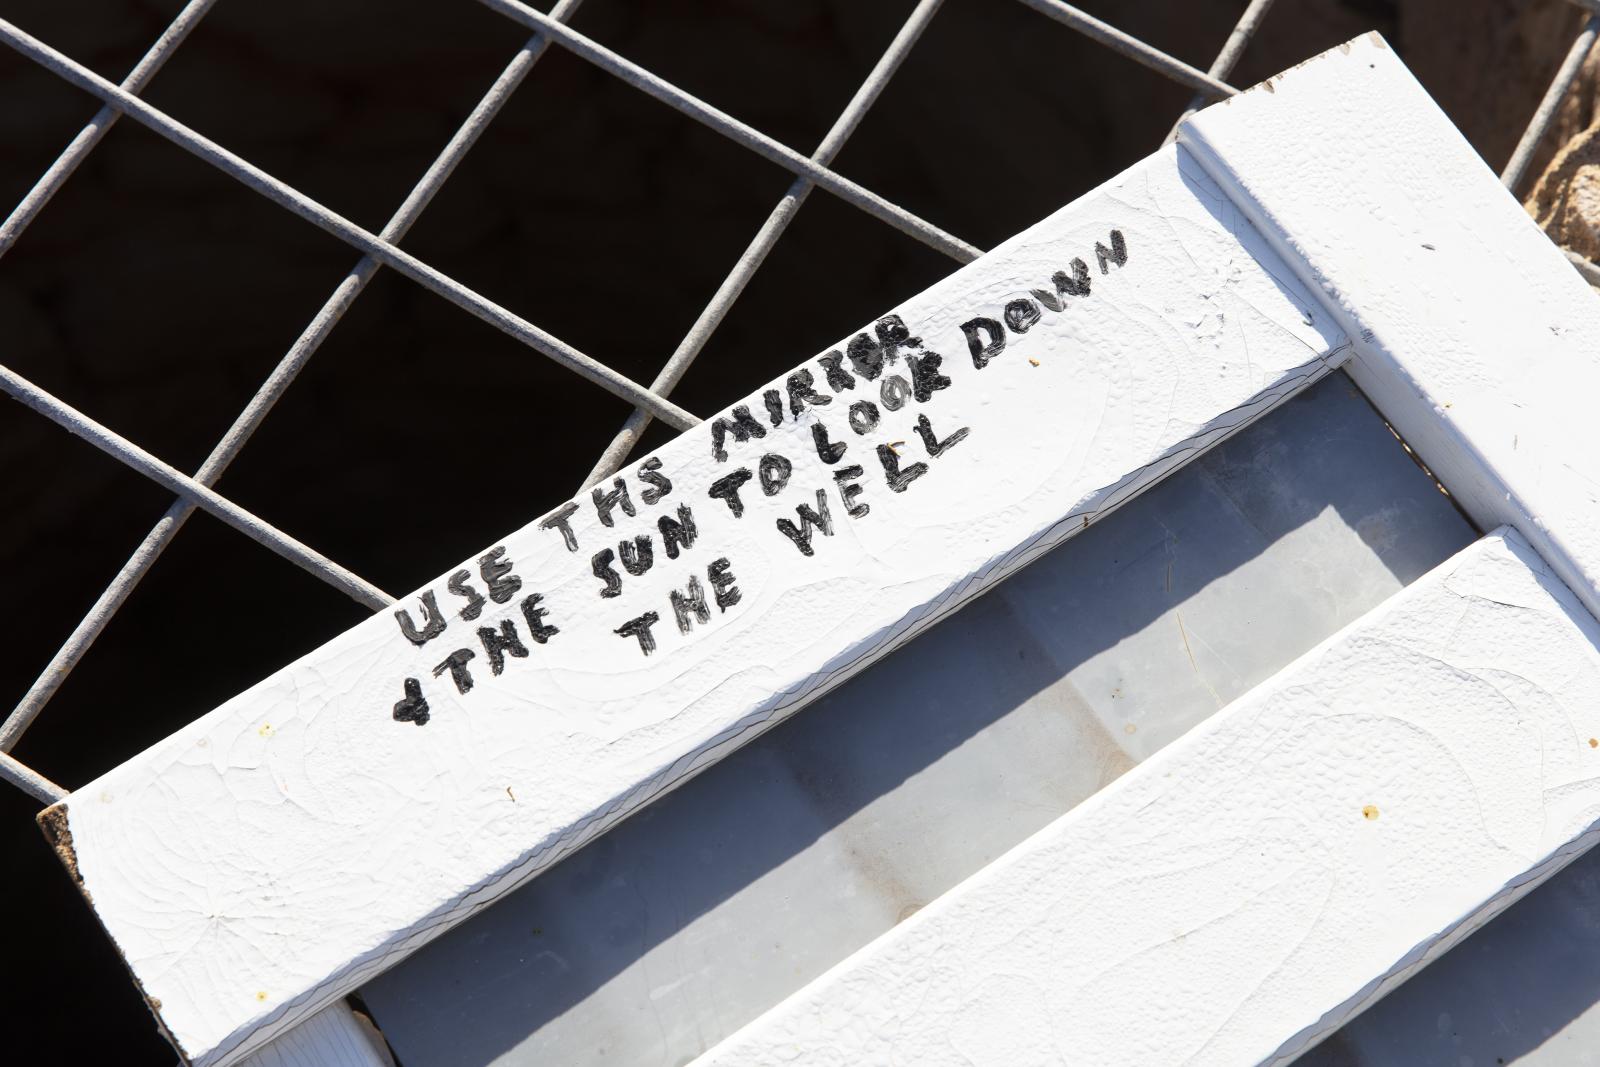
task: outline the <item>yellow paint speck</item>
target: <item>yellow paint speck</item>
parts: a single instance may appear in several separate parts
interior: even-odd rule
[[[1379,816],[1379,810],[1377,806],[1368,804],[1362,808],[1362,814],[1363,818],[1369,821],[1376,820]]]
[[[1591,748],[1600,748],[1600,739],[1590,738],[1588,743]]]
[[[258,729],[258,734],[264,738],[269,738],[275,733],[274,729],[270,723],[265,723]]]
[[[1136,725],[1132,723],[1128,723],[1124,727],[1125,734],[1132,735],[1136,733],[1137,729]]]
[[[268,993],[265,991],[259,991],[254,995],[257,1002],[265,1002],[268,998]]]

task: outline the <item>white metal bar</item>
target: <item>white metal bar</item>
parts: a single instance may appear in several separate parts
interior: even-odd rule
[[[1576,79],[1589,52],[1600,35],[1600,12],[1589,18],[1574,42],[1501,175],[1502,183],[1514,193],[1523,179],[1534,154],[1553,120],[1562,100]]]
[[[1245,11],[1240,17],[1208,71],[1209,75],[1221,79],[1228,78],[1272,6],[1275,0],[1251,0]],[[1176,139],[1178,126],[1196,112],[1208,102],[1207,97],[1197,93],[1174,124],[1164,143],[1170,143]]]
[[[432,267],[380,237],[360,227],[273,176],[103,78],[90,69],[7,22],[0,19],[0,40],[74,85],[97,96],[120,111],[328,233],[353,246],[617,396],[683,430],[699,422],[691,413],[653,394],[635,382]],[[541,14],[542,25],[561,26]]]
[[[538,11],[515,0],[479,0],[488,7],[531,28],[544,30],[553,40],[572,53],[795,174],[808,180],[915,238],[965,263],[980,256],[981,250],[949,234],[865,188],[740,121]]]
[[[174,493],[192,500],[196,505],[266,547],[377,611],[394,602],[391,596],[220,495],[43,390],[6,367],[0,365],[0,390]]]
[[[56,803],[68,796],[68,791],[17,760],[7,753],[0,752],[0,779],[10,783],[47,805]]]
[[[1592,285],[1600,286],[1600,266],[1580,255],[1569,250],[1563,250],[1581,276]]]
[[[796,178],[650,386],[652,391],[667,397],[680,381],[800,209],[814,186],[808,178]],[[849,139],[929,23],[944,0],[921,0],[819,145],[812,157],[818,164],[828,166]],[[652,420],[647,412],[635,409],[582,484],[586,487],[614,472],[624,462]]]
[[[0,258],[5,255],[31,222],[117,121],[121,113],[107,105],[102,107],[57,158],[0,226]],[[139,93],[217,0],[190,0],[122,82],[121,87],[129,93]]]
[[[0,727],[0,751],[10,751],[46,705],[194,511],[195,504],[180,496],[151,530],[82,619]],[[329,333],[381,267],[378,260],[365,254],[343,279],[197,471],[194,480],[207,487],[215,484]],[[400,241],[549,45],[541,33],[526,42],[468,116],[381,232],[384,241]],[[574,14],[583,0],[562,0],[551,14],[562,20]]]
[[[1028,7],[1169,78],[1194,90],[1208,100],[1218,100],[1237,94],[1238,90],[1215,77],[1199,70],[1129,34],[1059,0],[1020,0]]]

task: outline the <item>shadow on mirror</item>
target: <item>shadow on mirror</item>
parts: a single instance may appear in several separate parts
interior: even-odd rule
[[[810,707],[649,807],[364,988],[362,994],[402,1062],[428,1065],[684,1063],[953,886],[1476,537],[1470,525],[1408,455],[1349,379],[1339,372],[1211,451]]]
[[[1295,1062],[1301,1067],[1459,1067],[1464,1064],[1568,1067],[1600,1063],[1600,850],[1591,850]]]

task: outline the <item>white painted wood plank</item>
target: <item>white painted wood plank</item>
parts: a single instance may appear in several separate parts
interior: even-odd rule
[[[240,1061],[240,1067],[396,1067],[375,1028],[355,1015],[345,1002],[338,1001],[289,1030]]]
[[[1321,297],[1356,342],[1349,372],[1482,527],[1511,523],[1526,536],[1594,613],[1600,613],[1600,421],[1594,414],[1600,391],[1600,301],[1424,92],[1380,37],[1373,34],[1339,47],[1189,120],[1179,137]]]
[[[696,1066],[781,1064],[1235,1064],[1286,1061],[1580,852],[1600,815],[1600,626],[1516,532],[1504,527],[1453,558],[700,1059]]]
[[[198,1065],[229,1064],[556,860],[608,825],[774,723],[1330,369],[1346,339],[1184,152],[1169,148],[1005,244],[793,375],[739,407],[678,439],[622,477],[629,503],[584,497],[464,564],[451,590],[445,577],[402,602],[420,646],[386,613],[356,627],[51,808],[41,819],[183,1055]],[[653,567],[635,577],[616,558],[639,537],[653,538]],[[665,531],[691,509],[695,542],[665,550]],[[738,516],[718,482],[744,469]],[[980,318],[1010,339],[987,360]],[[652,655],[627,623],[654,614]],[[429,636],[422,596],[437,603],[440,633]],[[604,598],[600,574],[614,576],[620,595]],[[530,426],[530,463],[543,443]]]

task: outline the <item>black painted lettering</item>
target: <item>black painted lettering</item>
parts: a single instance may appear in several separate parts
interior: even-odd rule
[[[797,507],[798,524],[785,518],[776,520],[777,529],[791,540],[804,556],[814,556],[812,544],[813,530],[819,530],[825,536],[832,536],[833,528],[824,490],[818,490],[816,494],[817,507],[814,511],[810,506],[802,504]]]
[[[430,718],[429,704],[422,692],[419,681],[415,678],[408,677],[403,681],[404,697],[393,706],[393,720],[401,722],[413,722],[419,726],[426,724]]]
[[[507,603],[522,586],[521,578],[511,574],[512,564],[503,560],[506,550],[503,546],[498,546],[479,558],[479,575],[488,589],[490,599],[497,604]]]
[[[713,482],[708,489],[708,495],[716,499],[724,499],[735,518],[743,515],[744,507],[739,492],[740,487],[754,476],[747,468],[740,468]]]
[[[599,594],[603,598],[612,598],[620,595],[622,587],[621,578],[612,565],[615,558],[613,550],[605,547],[592,557],[592,573],[603,581],[604,585]]]
[[[508,619],[502,621],[498,633],[493,627],[481,627],[476,631],[489,661],[492,675],[497,676],[504,672],[506,655],[516,658],[526,658],[529,653],[519,636],[514,620]]]
[[[1104,275],[1109,273],[1108,262],[1121,268],[1127,261],[1127,250],[1124,236],[1121,231],[1113,229],[1110,233],[1111,248],[1097,242],[1095,248],[1095,252],[1098,262],[1100,273]]]
[[[877,455],[884,470],[887,482],[891,490],[897,493],[904,491],[910,483],[928,472],[928,464],[919,461],[901,469],[899,462],[899,456],[891,445],[881,444],[877,448]]]
[[[651,611],[625,623],[613,632],[620,636],[637,638],[642,653],[647,656],[653,653],[657,647],[651,629],[659,620],[658,613]]]
[[[735,583],[737,578],[732,574],[730,561],[725,556],[712,562],[707,569],[708,579],[712,587],[714,598],[720,612],[724,612],[730,607],[739,603],[742,595]]]
[[[625,541],[619,542],[618,549],[620,561],[629,574],[638,577],[649,571],[653,564],[653,548],[652,539],[647,535],[637,535],[632,542]]]
[[[767,389],[762,394],[764,403],[771,425],[775,427],[781,424],[784,419],[782,394],[776,389]]]
[[[658,520],[658,527],[663,543],[664,551],[669,559],[677,559],[681,550],[692,547],[697,537],[697,530],[692,511],[686,503],[678,508],[676,520],[669,516],[661,516]]]
[[[930,400],[934,392],[949,388],[952,383],[950,378],[940,373],[939,369],[942,364],[942,357],[938,354],[930,351],[920,357],[908,355],[905,360],[912,375],[913,394],[918,403],[925,403]]]
[[[597,487],[592,490],[592,500],[598,516],[605,527],[614,526],[613,510],[619,506],[626,516],[634,516],[636,511],[627,490],[626,482],[622,477],[613,478],[613,487],[609,492]]]
[[[544,623],[543,619],[548,616],[548,611],[539,606],[543,599],[542,594],[534,593],[523,599],[520,607],[529,630],[531,639],[538,644],[545,644],[549,638],[561,632],[558,627]]]
[[[686,592],[680,592],[674,588],[668,595],[680,633],[687,634],[691,632],[694,619],[703,624],[710,622],[711,614],[705,598],[704,590],[697,576],[691,576]]]
[[[870,335],[864,332],[853,337],[847,345],[847,355],[856,373],[870,381],[875,380],[882,374],[884,366],[884,357],[881,345]]]
[[[890,314],[879,319],[875,326],[875,330],[885,361],[892,364],[897,357],[899,347],[920,348],[922,344],[920,338],[911,336],[903,320],[898,315]]]
[[[903,406],[911,392],[911,385],[906,379],[898,375],[891,375],[884,378],[880,386],[880,401],[885,408],[892,412],[897,411]]]
[[[974,368],[983,369],[997,355],[1003,350],[1006,344],[1006,335],[1001,324],[990,318],[978,317],[963,323],[961,328],[966,338]],[[980,337],[980,332],[988,335],[987,341]]]
[[[1042,318],[1042,312],[1037,304],[1026,298],[1019,298],[1008,302],[1005,306],[1003,316],[1006,326],[1016,334],[1024,334]]]
[[[808,369],[803,368],[790,375],[786,382],[790,413],[797,418],[807,405],[820,406],[831,404],[831,397],[816,391],[814,387],[814,377]]]
[[[818,422],[812,425],[811,429],[815,447],[818,455],[824,463],[831,464],[836,463],[843,455],[848,447],[845,443],[831,441],[826,427],[822,423]]]
[[[964,440],[970,434],[970,428],[962,427],[952,432],[941,441],[937,437],[927,415],[919,415],[915,429],[923,443],[930,457],[937,458],[950,448]]]
[[[1070,276],[1064,271],[1057,271],[1051,278],[1056,290],[1054,294],[1042,289],[1033,289],[1032,293],[1045,307],[1054,312],[1063,311],[1067,305],[1066,297],[1080,297],[1090,295],[1090,277],[1087,265],[1081,258],[1074,258],[1070,265],[1072,272]]]
[[[864,468],[858,464],[840,468],[833,472],[837,488],[846,511],[852,517],[862,517],[870,512],[870,505],[856,502],[856,498],[864,491],[864,486],[860,485],[856,480],[864,476]]]
[[[436,679],[448,670],[459,693],[464,694],[472,689],[474,681],[465,664],[475,657],[475,652],[467,647],[453,652],[442,662],[431,670]]]
[[[852,430],[859,435],[863,435],[872,431],[879,424],[880,414],[877,405],[867,400],[862,400],[851,404],[848,415],[848,420]]]
[[[844,355],[837,350],[832,350],[817,359],[825,371],[825,378],[829,387],[836,393],[855,389],[855,380],[842,366]]]
[[[662,462],[658,457],[652,457],[642,463],[636,473],[638,478],[650,486],[641,492],[641,498],[646,505],[653,505],[668,496],[672,490],[672,482],[664,475],[660,473]]]
[[[395,610],[394,615],[404,636],[415,645],[420,646],[443,633],[446,626],[446,621],[438,606],[435,594],[430,590],[423,593],[420,598],[424,622],[420,630],[414,623],[408,609]]]
[[[570,518],[578,509],[579,505],[575,502],[570,502],[557,509],[539,523],[540,527],[547,530],[558,529],[561,533],[568,551],[575,553],[578,549],[578,543],[569,523]]]
[[[759,483],[764,495],[771,497],[782,491],[789,481],[792,471],[792,463],[780,454],[770,453],[762,456],[758,466]]]
[[[766,430],[751,414],[748,405],[739,405],[731,409],[731,417],[719,417],[713,421],[711,429],[713,457],[719,462],[727,460],[728,456],[725,446],[726,437],[731,434],[736,442],[743,443],[753,438],[763,438],[766,434]]]
[[[462,569],[452,573],[447,583],[448,591],[466,599],[467,603],[458,613],[460,618],[469,621],[475,620],[481,613],[487,601],[474,587],[469,584],[471,576],[469,571]]]

